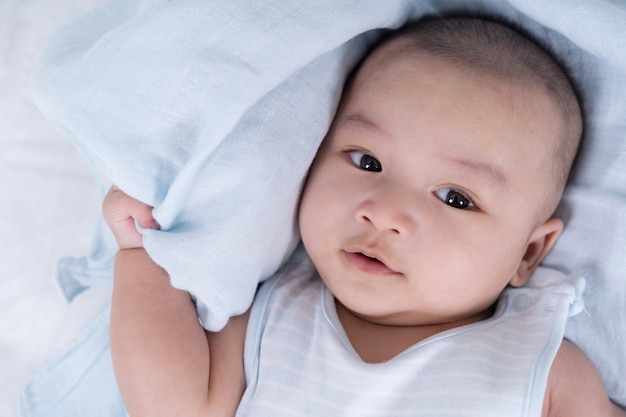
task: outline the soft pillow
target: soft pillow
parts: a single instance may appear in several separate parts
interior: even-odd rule
[[[298,241],[295,213],[299,191],[309,165],[330,122],[346,75],[376,35],[371,29],[397,27],[409,19],[436,12],[474,10],[499,15],[516,22],[544,40],[563,58],[583,93],[587,119],[586,138],[579,161],[559,212],[566,222],[566,231],[545,263],[568,273],[581,273],[587,277],[586,312],[570,320],[566,336],[583,348],[599,368],[612,398],[626,405],[626,302],[623,272],[626,268],[624,228],[626,205],[626,154],[626,5],[610,1],[476,0],[469,1],[371,0],[352,1],[318,0],[315,5],[295,0],[268,0],[264,2],[132,0],[110,0],[104,7],[64,28],[53,37],[43,53],[35,76],[35,97],[42,110],[83,152],[104,188],[113,182],[135,197],[156,207],[155,215],[163,231],[144,231],[145,245],[153,259],[169,271],[173,285],[191,292],[196,300],[201,321],[207,329],[219,330],[231,315],[243,312],[250,304],[258,282],[270,276]],[[62,261],[59,275],[69,299],[99,279],[110,280],[115,245],[105,227],[101,228],[91,257]]]

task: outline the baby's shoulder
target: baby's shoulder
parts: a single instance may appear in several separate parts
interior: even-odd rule
[[[550,370],[542,414],[544,417],[565,416],[573,417],[578,416],[605,416],[626,417],[626,411],[620,409],[610,401],[599,373],[589,358],[576,346],[567,340],[563,340]]]

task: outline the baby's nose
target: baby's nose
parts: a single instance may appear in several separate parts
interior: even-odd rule
[[[384,188],[374,195],[370,196],[360,203],[356,211],[356,215],[357,221],[364,222],[371,225],[381,232],[386,231],[404,237],[409,237],[416,231],[417,223],[413,207],[415,203],[409,193],[389,188]]]

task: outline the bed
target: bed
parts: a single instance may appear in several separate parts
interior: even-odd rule
[[[156,208],[156,217],[167,233],[144,231],[146,248],[169,271],[174,285],[198,294],[199,316],[206,328],[219,328],[228,316],[249,304],[257,282],[279,266],[298,238],[292,227],[274,227],[293,224],[293,209],[307,167],[330,120],[346,73],[377,34],[370,29],[397,26],[410,17],[460,7],[461,1],[420,2],[408,0],[359,2],[358,15],[353,2],[320,1],[314,10],[299,2],[160,1],[156,0],[62,1],[52,6],[40,0],[9,0],[0,5],[2,68],[1,151],[0,180],[5,192],[0,210],[1,264],[9,267],[0,287],[0,376],[3,386],[0,415],[17,416],[18,396],[22,394],[22,415],[56,415],[41,389],[59,379],[50,369],[76,370],[77,375],[66,376],[66,399],[94,396],[89,372],[79,372],[80,366],[100,372],[108,366],[106,317],[114,243],[100,220],[99,205],[103,193],[112,182]],[[587,278],[586,310],[570,321],[566,333],[599,367],[613,401],[626,406],[626,260],[623,255],[626,248],[626,53],[626,5],[604,0],[591,7],[584,0],[555,2],[475,0],[472,6],[507,16],[546,40],[565,57],[584,93],[588,127],[583,152],[559,211],[567,229],[545,264]],[[100,399],[115,409],[114,383],[99,380]],[[60,26],[101,4],[105,6],[71,23],[49,40],[37,64],[35,58],[47,37]],[[252,179],[243,174],[260,159],[273,168]],[[208,265],[218,276],[235,275],[246,279],[206,280]],[[263,262],[241,262],[240,252],[252,253]],[[76,355],[94,349],[88,363]],[[28,88],[32,69],[35,73],[32,94]],[[221,294],[219,299],[204,298],[201,294]]]
[[[106,293],[88,295],[69,305],[53,279],[56,262],[63,256],[81,256],[89,253],[94,225],[99,214],[100,194],[89,167],[71,144],[44,119],[31,100],[28,87],[34,59],[44,40],[61,25],[101,3],[97,0],[66,0],[56,3],[37,0],[5,0],[0,3],[0,182],[3,192],[0,207],[0,264],[3,268],[0,291],[0,416],[17,417],[17,398],[35,372],[59,352],[102,307]]]

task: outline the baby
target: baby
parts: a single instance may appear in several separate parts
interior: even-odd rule
[[[582,134],[582,116],[575,92],[558,64],[538,45],[503,24],[475,18],[439,18],[420,21],[388,35],[363,62],[347,84],[337,114],[313,164],[299,206],[299,223],[303,244],[281,270],[261,286],[250,312],[231,319],[223,331],[205,334],[198,322],[190,295],[171,287],[166,272],[155,264],[144,250],[134,223],[156,228],[150,208],[113,187],[104,200],[104,215],[121,248],[116,257],[111,327],[111,348],[119,387],[131,416],[259,415],[574,416],[626,416],[625,412],[611,403],[592,363],[572,344],[563,340],[564,323],[577,294],[556,272],[537,267],[560,235],[564,224],[552,215],[560,199]]]

